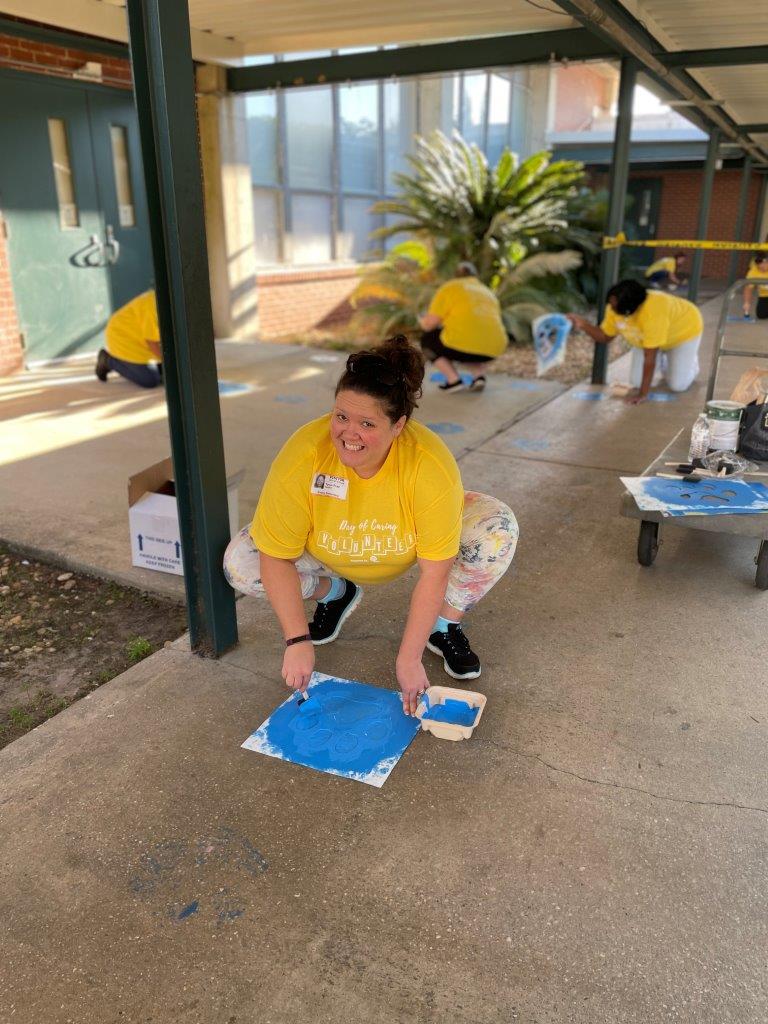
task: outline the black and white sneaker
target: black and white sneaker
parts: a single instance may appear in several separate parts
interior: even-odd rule
[[[362,598],[362,589],[348,580],[344,580],[345,586],[345,592],[340,598],[326,602],[318,601],[313,619],[309,626],[309,632],[314,645],[322,645],[334,641],[338,636],[344,622],[357,606]]]
[[[439,390],[445,392],[455,392],[463,390],[465,387],[465,382],[460,378],[456,381],[451,383],[447,382],[439,384]]]
[[[427,648],[434,653],[442,656],[446,673],[455,679],[460,680],[474,679],[481,675],[481,667],[479,658],[471,649],[470,644],[459,623],[450,623],[447,632],[436,631],[431,634],[427,642]]]
[[[485,375],[479,375],[473,379],[467,388],[471,392],[481,392],[485,389],[487,381]]]

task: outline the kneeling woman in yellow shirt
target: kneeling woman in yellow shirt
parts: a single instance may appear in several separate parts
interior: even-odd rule
[[[287,642],[281,671],[287,685],[304,691],[314,667],[314,647],[335,640],[343,623],[362,598],[361,585],[388,582],[418,562],[419,571],[396,661],[396,674],[406,712],[412,714],[429,683],[421,660],[425,647],[442,657],[445,670],[457,680],[479,677],[481,666],[460,625],[465,613],[485,595],[510,566],[519,530],[513,513],[504,503],[481,493],[464,491],[457,463],[439,436],[411,418],[420,394],[424,373],[423,357],[401,335],[368,351],[352,354],[337,385],[332,412],[301,427],[286,443],[273,462],[259,500],[253,522],[230,543],[223,562],[230,585],[249,595],[267,595]],[[318,602],[308,626],[303,599]]]
[[[626,399],[631,405],[644,401],[649,393],[658,357],[661,352],[661,369],[671,392],[687,391],[699,373],[698,355],[703,329],[703,321],[698,307],[690,301],[659,291],[649,291],[638,281],[626,279],[613,286],[608,292],[604,319],[598,328],[580,315],[568,314],[573,325],[586,333],[597,343],[607,343],[620,334],[634,349],[630,373],[630,382],[634,390]]]

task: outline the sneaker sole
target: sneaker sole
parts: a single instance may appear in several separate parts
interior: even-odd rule
[[[321,646],[333,642],[338,636],[344,623],[360,603],[363,594],[362,589],[358,587],[357,593],[355,597],[345,610],[338,623],[335,632],[325,639],[312,641],[314,646]]]
[[[444,670],[448,675],[457,680],[470,680],[478,678],[481,674],[483,668],[480,668],[476,671],[463,674],[459,674],[455,672],[450,668],[442,651],[437,647],[427,641],[426,647],[433,653],[442,657]]]

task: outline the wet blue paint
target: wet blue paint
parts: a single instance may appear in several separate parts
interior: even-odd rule
[[[305,396],[294,394],[279,394],[274,397],[274,401],[275,401],[287,404],[302,404],[308,400]]]
[[[196,900],[184,907],[178,915],[178,920],[182,920],[197,912],[199,908],[199,901]]]
[[[464,726],[471,726],[475,723],[479,709],[465,701],[448,698],[443,703],[429,706],[423,717],[430,720]]]
[[[382,784],[419,729],[419,720],[404,714],[399,693],[350,680],[319,676],[318,681],[310,683],[310,699],[300,704],[292,697],[288,698],[243,745],[247,748],[320,771],[351,778],[377,786]]]
[[[427,423],[426,426],[437,434],[444,434],[446,435],[464,432],[465,428],[458,424],[450,422],[439,422],[435,423]]]
[[[667,392],[649,392],[648,397],[647,395],[649,401],[662,402],[669,402],[676,401],[678,396],[675,394]]]
[[[768,489],[765,485],[730,479],[689,482],[656,477],[645,479],[641,486],[641,495],[637,498],[639,507],[648,507],[641,504],[643,498],[663,505],[663,511],[671,516],[680,516],[692,514],[713,515],[754,513],[768,510]]]
[[[249,384],[218,380],[218,392],[220,396],[224,396],[247,393],[252,391],[252,387]]]
[[[447,379],[445,375],[439,371],[435,371],[430,374],[430,381],[437,383],[445,383]],[[473,378],[471,374],[464,374],[460,373],[459,376],[466,386],[468,386],[473,382]]]
[[[544,451],[550,446],[549,442],[543,439],[517,438],[512,441],[514,446],[524,451]]]
[[[575,391],[570,393],[572,398],[584,401],[599,401],[604,400],[607,396],[606,392],[590,391]]]

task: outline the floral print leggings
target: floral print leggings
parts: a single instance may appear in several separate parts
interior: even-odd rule
[[[519,532],[517,521],[511,509],[498,499],[479,492],[466,491],[460,549],[449,576],[445,599],[451,607],[464,612],[476,605],[506,572],[515,553]],[[265,593],[260,576],[260,557],[249,533],[249,527],[244,527],[228,546],[224,558],[224,569],[227,580],[234,589],[251,596],[260,596]],[[300,578],[303,598],[309,598],[317,588],[321,577],[335,577],[336,573],[306,552],[294,561]]]

